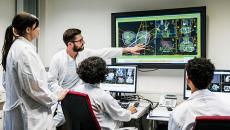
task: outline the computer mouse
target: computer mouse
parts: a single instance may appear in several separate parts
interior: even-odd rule
[[[139,105],[139,102],[135,102],[133,106],[136,107],[140,106]]]
[[[168,112],[169,111],[170,111],[174,110],[170,107],[167,107]]]

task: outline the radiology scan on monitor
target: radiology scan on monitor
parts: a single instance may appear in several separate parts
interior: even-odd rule
[[[112,16],[112,47],[132,47],[136,45],[140,44],[144,45],[146,49],[140,52],[140,55],[135,55],[128,53],[114,59],[112,63],[121,64],[134,64],[144,68],[154,67],[161,68],[184,68],[184,64],[190,59],[197,57],[205,57],[205,17],[205,7],[199,7],[195,8],[186,8],[180,9],[160,10],[129,12],[113,13]]]
[[[213,81],[212,79],[211,83],[208,88],[211,92],[221,95],[227,96],[229,95],[230,97],[230,78],[229,80],[230,76],[230,70],[215,70],[214,72]],[[191,94],[191,89],[188,87],[184,86],[184,98],[187,99]],[[183,85],[187,85],[186,74],[184,77],[185,84]]]
[[[137,71],[136,66],[124,66],[126,65],[120,66],[115,66],[109,65],[111,66],[107,66],[108,73],[105,78],[105,80],[104,82],[100,84],[100,87],[105,90],[116,92],[136,92],[136,75]]]
[[[106,78],[105,83],[116,84],[134,84],[134,72],[135,70],[131,68],[108,68],[108,75],[107,73],[105,80]]]

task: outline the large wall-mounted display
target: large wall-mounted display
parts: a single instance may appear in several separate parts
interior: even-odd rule
[[[127,54],[112,60],[112,64],[128,64],[137,65],[141,68],[167,68],[171,69],[184,68],[184,64],[190,59],[197,57],[205,57],[206,55],[206,7],[194,7],[190,8],[170,9],[159,10],[141,11],[130,12],[112,13],[112,47],[132,47],[138,44],[143,44],[147,48],[138,55]]]

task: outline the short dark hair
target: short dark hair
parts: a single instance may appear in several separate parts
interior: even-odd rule
[[[102,58],[98,57],[90,57],[82,61],[77,69],[77,72],[80,78],[86,83],[92,84],[96,84],[104,81],[105,79],[105,75],[107,74],[106,63]]]
[[[75,40],[75,36],[81,34],[81,30],[79,29],[73,28],[69,28],[71,29],[68,29],[64,32],[63,36],[63,40],[67,47],[68,42],[74,41]]]
[[[188,78],[189,79],[190,79],[198,90],[205,89],[209,86],[213,78],[215,67],[213,63],[208,59],[204,58],[196,58],[189,60],[187,65],[186,66],[186,70]]]

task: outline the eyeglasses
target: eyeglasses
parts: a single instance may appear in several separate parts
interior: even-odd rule
[[[75,41],[71,41],[74,42],[80,42],[80,43],[84,42],[84,39],[83,38]]]

